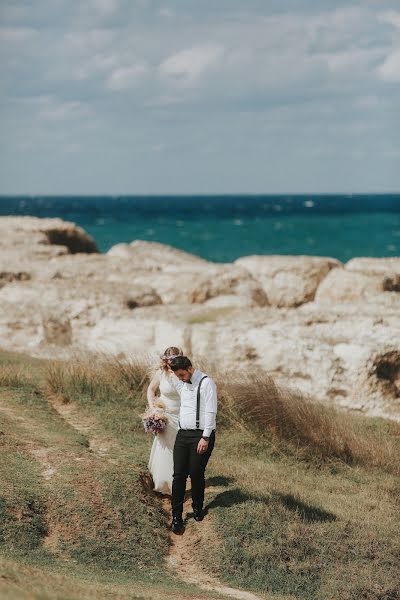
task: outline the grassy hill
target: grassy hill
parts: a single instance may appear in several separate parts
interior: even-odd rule
[[[133,361],[127,364],[102,356],[62,363],[34,359],[19,355],[0,352],[0,594],[2,598],[72,599],[99,598],[220,598],[224,596],[191,583],[168,559],[173,551],[165,502],[150,490],[146,467],[152,439],[144,434],[139,417],[144,408],[148,373],[144,365]],[[400,424],[341,413],[276,387],[273,381],[254,373],[235,382],[222,380],[216,368],[220,402],[216,446],[207,471],[208,485],[206,496],[209,512],[202,524],[189,519],[183,550],[193,562],[221,583],[254,592],[259,598],[319,600],[397,600],[400,596],[398,565],[400,555],[399,520],[400,488],[399,477]]]

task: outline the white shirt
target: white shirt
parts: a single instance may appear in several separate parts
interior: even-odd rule
[[[181,429],[196,429],[197,392],[200,381],[206,374],[196,368],[191,377],[191,383],[181,382],[175,375],[171,376],[171,382],[179,393],[181,401],[179,423]],[[204,430],[202,436],[209,437],[211,433],[216,427],[217,401],[217,394],[216,385],[212,378],[208,377],[202,381],[200,391],[200,404],[199,427]]]

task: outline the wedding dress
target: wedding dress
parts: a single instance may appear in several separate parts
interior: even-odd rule
[[[180,397],[175,388],[170,382],[168,376],[162,370],[159,388],[160,390],[160,396],[159,400],[165,404],[165,414],[168,419],[168,423],[163,431],[156,435],[151,450],[148,467],[153,479],[154,485],[154,491],[160,492],[166,494],[172,494],[173,462],[173,450],[176,436],[178,431],[178,427],[180,404]]]

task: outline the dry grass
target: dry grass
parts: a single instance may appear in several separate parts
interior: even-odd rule
[[[0,365],[0,387],[13,388],[29,387],[33,384],[32,380],[27,376],[26,371],[23,367],[19,366],[11,365]]]
[[[374,420],[369,417],[355,416],[306,396],[297,390],[278,386],[270,375],[257,373],[244,373],[230,374],[225,380],[215,375],[219,398],[219,425],[230,427],[245,428],[270,438],[279,444],[281,449],[295,448],[298,452],[324,460],[332,458],[341,460],[349,464],[358,464],[382,468],[394,474],[400,474],[400,466],[397,459],[400,447],[400,424],[391,421],[381,425],[382,431],[372,425]],[[212,374],[212,368],[202,362],[202,369]]]
[[[349,464],[353,463],[383,467],[396,474],[400,474],[400,467],[396,458],[398,443],[391,444],[386,437],[384,444],[379,437],[367,431],[366,425],[368,418],[354,416],[313,400],[294,390],[277,386],[273,379],[267,375],[263,375],[239,382],[233,382],[222,386],[221,391],[226,403],[236,410],[239,419],[244,420],[253,428],[270,433],[275,438],[302,448],[323,459],[337,458]],[[393,422],[392,429],[400,441],[400,426]]]
[[[202,369],[214,376],[217,383],[219,396],[219,428],[230,428],[255,430],[278,443],[282,449],[295,448],[298,452],[324,460],[332,458],[342,460],[348,464],[359,464],[382,468],[395,474],[400,474],[400,466],[397,459],[400,442],[400,424],[392,422],[382,426],[385,435],[374,426],[372,419],[354,416],[312,399],[295,390],[278,386],[272,377],[258,372],[253,374],[237,373],[223,379],[219,373],[213,375],[213,368],[203,360],[198,363]],[[61,402],[67,402],[83,395],[88,402],[100,405],[125,402],[129,399],[138,407],[145,397],[145,392],[150,379],[149,361],[136,359],[124,360],[101,354],[92,356],[87,361],[79,357],[68,362],[48,361],[44,370],[43,390],[46,397]],[[0,374],[0,385],[13,388],[35,385],[29,373],[19,364],[1,365]]]
[[[342,412],[279,386],[268,375],[238,373],[227,376],[219,364],[218,371],[195,361],[217,381],[219,395],[218,442],[207,472],[217,478],[219,489],[208,493],[209,507],[222,547],[210,543],[207,534],[196,548],[205,564],[228,583],[257,591],[267,590],[303,600],[356,600],[393,600],[399,597],[396,571],[398,551],[397,520],[398,492],[396,449],[400,444],[400,425],[385,420],[359,417]],[[134,576],[142,582],[148,596],[152,586],[170,586],[160,568],[166,548],[165,516],[151,494],[145,493],[149,441],[144,434],[139,415],[143,410],[149,374],[147,361],[122,361],[102,355],[68,362],[42,361],[35,368],[18,360],[3,382],[22,389],[4,391],[3,403],[10,418],[2,428],[3,455],[8,445],[3,478],[13,484],[3,511],[8,543],[23,551],[24,560],[35,561],[40,570],[48,564],[49,572],[61,564],[58,553],[97,578],[101,568],[107,584],[116,577]],[[93,417],[93,428],[84,436],[75,431],[38,392],[38,382],[46,391],[46,396],[71,403],[79,418]],[[30,455],[32,447],[46,449],[47,460],[57,469],[51,480],[42,483],[36,454]],[[117,441],[109,456],[98,456],[91,451],[89,436],[97,435]],[[24,381],[35,380],[36,388],[25,389]],[[31,515],[32,495],[39,510]],[[187,597],[194,597],[194,590],[187,590]],[[14,515],[27,515],[22,522]],[[141,560],[146,568],[139,570]],[[28,588],[27,580],[20,587]]]
[[[304,396],[300,392],[279,386],[275,383],[274,379],[266,374],[239,374],[222,379],[219,374],[215,377],[219,394],[219,427],[246,428],[260,433],[280,444],[283,450],[289,446],[304,454],[324,460],[332,458],[341,460],[349,464],[360,464],[381,467],[395,474],[400,474],[400,466],[396,458],[400,440],[400,425],[393,423],[389,425],[390,435],[382,436],[368,426],[370,419],[348,414]],[[122,398],[143,399],[149,380],[149,364],[135,359],[126,361],[101,355],[89,362],[49,363],[46,373],[45,391],[63,401],[84,394],[94,403],[118,401]],[[212,370],[201,363],[202,368],[212,374]]]
[[[76,359],[67,363],[59,361],[50,361],[46,367],[45,371],[44,390],[46,397],[52,397],[67,403],[75,397],[85,395],[93,402],[109,401],[113,399],[117,400],[122,395],[132,398],[143,394],[149,382],[149,368],[145,362],[133,359],[129,361],[123,361],[117,358],[103,355],[94,355],[89,362]]]

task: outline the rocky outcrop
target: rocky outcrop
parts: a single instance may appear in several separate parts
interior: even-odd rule
[[[269,303],[268,298],[262,287],[245,269],[230,265],[229,266],[217,268],[214,272],[209,272],[198,278],[195,285],[190,291],[188,297],[189,302],[194,303],[203,303],[211,299],[219,297],[229,298],[238,297],[245,302],[247,306],[267,306]]]
[[[133,264],[142,269],[149,268],[153,270],[167,268],[172,271],[183,266],[189,266],[193,268],[196,266],[205,266],[209,263],[201,258],[181,250],[160,243],[136,240],[129,244],[121,243],[114,246],[108,251],[107,255],[113,257],[129,260]]]
[[[72,223],[57,219],[43,219],[32,217],[0,217],[0,254],[16,254],[21,257],[29,257],[46,255],[51,256],[69,253],[73,254],[98,252],[95,241],[81,228]]]
[[[307,256],[246,256],[235,261],[236,264],[248,270],[252,275],[262,286],[271,304],[278,307],[296,307],[306,302],[312,301],[321,282],[328,274],[332,270],[342,267],[340,261],[331,258]]]
[[[343,269],[332,270],[322,282],[318,288],[315,298],[318,303],[365,302],[377,302],[387,305],[397,306],[400,310],[400,258],[394,257],[392,258],[358,258],[350,260]]]
[[[0,243],[0,347],[41,356],[65,358],[90,351],[110,352],[124,358],[136,355],[156,360],[159,353],[170,345],[181,346],[191,356],[204,358],[225,375],[231,371],[266,371],[282,382],[320,399],[353,410],[400,419],[400,319],[399,294],[400,259],[354,259],[343,266],[338,260],[324,257],[265,256],[245,257],[228,264],[212,263],[166,245],[141,241],[114,246],[107,254],[81,252],[82,248],[95,249],[85,231],[56,219],[0,218],[0,232],[4,233]],[[76,245],[53,245],[45,231],[70,231],[66,238],[80,240]]]

